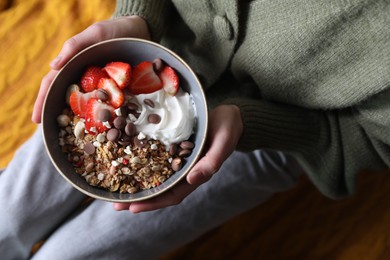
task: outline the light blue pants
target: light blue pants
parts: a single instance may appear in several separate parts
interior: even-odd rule
[[[65,181],[52,165],[44,147],[40,127],[32,138],[19,149],[11,163],[0,175],[0,255],[3,260],[27,259],[34,244],[43,239],[47,240],[32,259],[153,259],[197,238],[201,235],[235,216],[256,206],[263,202],[275,193],[283,191],[293,187],[301,171],[295,160],[279,152],[263,151],[256,151],[248,154],[236,152],[226,161],[218,173],[208,182],[199,188],[178,205],[146,213],[133,214],[127,211],[116,212],[110,203],[96,200],[84,208],[78,207],[86,197]]]

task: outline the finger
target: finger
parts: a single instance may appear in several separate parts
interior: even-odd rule
[[[107,39],[109,34],[107,31],[107,24],[100,22],[92,25],[80,33],[70,38],[64,43],[62,48],[58,55],[50,64],[51,68],[55,70],[59,70],[63,66],[75,55],[82,50],[91,45],[100,41]]]
[[[42,109],[45,97],[52,82],[55,76],[57,75],[58,71],[52,70],[42,79],[38,95],[35,102],[32,115],[32,121],[36,123],[41,123],[41,117]]]
[[[182,181],[173,188],[167,191],[160,195],[148,200],[130,203],[129,209],[132,213],[136,213],[150,211],[162,208],[179,204],[184,198],[199,186],[193,185],[189,185],[186,181]]]
[[[129,210],[129,208],[131,204],[132,203],[113,203],[113,207],[116,211]]]
[[[221,124],[217,123],[217,126],[211,129],[208,139],[210,141],[208,150],[204,156],[194,167],[187,176],[187,180],[189,184],[199,185],[209,180],[212,176],[212,175],[218,171],[222,164],[231,153],[234,149],[234,146],[230,147],[232,145],[230,140],[228,131],[230,130],[224,128]]]

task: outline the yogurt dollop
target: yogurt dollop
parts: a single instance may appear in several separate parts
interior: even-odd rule
[[[167,146],[174,143],[178,143],[188,139],[193,132],[195,120],[195,112],[191,97],[188,93],[180,89],[175,96],[171,96],[162,89],[149,94],[141,94],[133,96],[131,101],[137,103],[142,109],[138,118],[138,119],[133,122],[136,126],[138,132],[141,132],[151,139],[159,140]],[[150,123],[148,120],[148,116],[156,113],[161,119],[159,123]],[[154,104],[153,107],[145,104],[143,100],[152,100]]]

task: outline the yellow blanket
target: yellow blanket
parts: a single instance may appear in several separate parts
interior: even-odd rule
[[[234,256],[238,259],[257,258],[276,259],[291,259],[294,255],[298,259],[390,259],[390,215],[389,200],[390,180],[388,172],[378,174],[367,174],[360,179],[358,193],[355,197],[337,202],[327,200],[308,184],[275,198],[268,203],[253,210],[226,224],[214,233],[210,233],[179,251],[175,259],[188,258],[188,251],[193,255],[192,260],[197,258],[196,253],[201,253],[198,258],[202,258],[205,254],[210,255],[216,251],[224,256],[219,259],[229,258],[229,253],[224,242],[234,234],[237,240],[230,249],[230,256]],[[96,21],[108,19],[114,10],[116,0],[0,0],[0,168],[5,167],[18,147],[32,134],[36,127],[30,120],[34,102],[42,79],[49,70],[49,63],[59,52],[64,41],[81,31]]]
[[[108,19],[114,10],[115,0],[20,0],[0,0],[0,7],[0,131],[1,135],[0,142],[0,168],[4,168],[11,159],[15,151],[36,129],[36,125],[31,122],[31,116],[34,102],[42,79],[49,70],[49,63],[58,53],[66,40],[84,29],[96,21]]]

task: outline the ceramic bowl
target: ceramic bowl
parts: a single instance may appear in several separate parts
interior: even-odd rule
[[[60,174],[72,185],[80,191],[93,198],[114,202],[127,202],[138,201],[148,199],[158,195],[171,188],[181,180],[183,179],[199,158],[204,147],[207,130],[208,120],[207,106],[205,96],[201,85],[196,75],[186,63],[176,54],[167,48],[153,42],[139,39],[129,38],[120,38],[101,42],[87,48],[75,55],[59,72],[51,84],[44,102],[42,115],[42,119],[44,142],[48,153],[53,163]],[[59,144],[59,127],[57,123],[57,118],[62,112],[67,105],[65,99],[67,89],[70,85],[78,82],[83,72],[88,65],[98,65],[103,66],[109,62],[114,61],[122,61],[134,65],[138,64],[143,61],[152,61],[159,57],[176,71],[180,80],[180,87],[191,95],[193,99],[196,112],[196,120],[193,138],[195,145],[191,155],[187,158],[183,167],[159,186],[132,194],[122,194],[118,192],[112,192],[89,185],[82,176],[76,173],[73,166],[67,159],[67,155],[61,151],[61,147]]]

